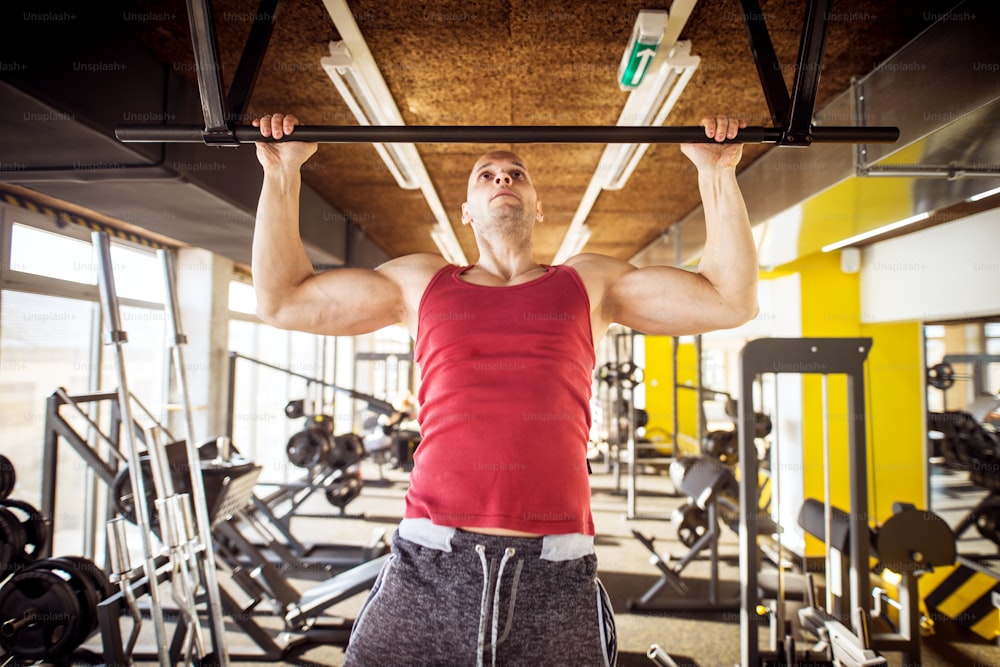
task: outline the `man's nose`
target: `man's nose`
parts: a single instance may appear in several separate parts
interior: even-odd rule
[[[512,181],[511,177],[505,172],[501,171],[496,174],[495,180],[496,184],[500,185],[505,184],[510,184]]]

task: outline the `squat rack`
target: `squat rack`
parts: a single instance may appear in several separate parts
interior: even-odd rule
[[[832,0],[810,0],[806,8],[792,90],[789,94],[758,0],[739,0],[751,50],[774,127],[750,126],[740,130],[738,143],[771,143],[783,146],[807,146],[813,143],[894,143],[899,137],[899,128],[880,126],[813,126],[812,121]],[[116,127],[116,137],[123,142],[163,142],[202,143],[218,146],[237,146],[243,143],[276,141],[262,136],[256,127],[235,124],[236,119],[244,117],[273,29],[280,0],[262,0],[242,53],[228,95],[224,94],[211,0],[188,0],[188,14],[205,125],[123,125]],[[410,143],[707,143],[715,140],[706,136],[703,127],[543,126],[298,126],[293,137],[297,141],[333,143],[403,142]]]

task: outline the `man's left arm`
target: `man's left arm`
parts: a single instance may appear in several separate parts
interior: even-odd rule
[[[698,183],[705,215],[706,240],[697,270],[693,272],[673,267],[655,266],[638,269],[624,262],[609,266],[602,305],[603,318],[653,335],[685,335],[736,327],[757,315],[757,256],[746,207],[736,179],[736,167],[742,154],[742,144],[721,142],[726,139],[733,139],[744,124],[734,119],[719,117],[702,120],[707,136],[714,137],[717,143],[683,144],[682,150],[698,169]]]

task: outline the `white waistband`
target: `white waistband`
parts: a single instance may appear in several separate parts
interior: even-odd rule
[[[400,537],[425,547],[446,552],[452,552],[451,541],[458,529],[453,527],[441,526],[432,523],[429,518],[404,518],[399,525],[399,533]],[[542,539],[541,560],[562,561],[574,560],[594,553],[594,536],[573,533],[571,534],[545,535]]]

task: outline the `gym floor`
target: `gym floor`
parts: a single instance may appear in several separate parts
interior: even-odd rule
[[[625,520],[626,498],[616,493],[614,476],[595,469],[592,482],[600,575],[609,592],[616,611],[621,667],[653,665],[645,654],[653,642],[664,647],[680,666],[728,667],[740,661],[740,630],[738,614],[734,610],[705,613],[685,612],[657,614],[628,612],[625,601],[640,598],[659,578],[658,571],[649,561],[650,554],[631,533],[632,528],[655,538],[658,550],[678,557],[685,552],[669,520]],[[360,497],[348,506],[349,518],[295,518],[292,531],[304,543],[364,543],[374,527],[383,526],[389,535],[401,517],[407,476],[397,471],[385,471],[386,485],[367,484]],[[953,623],[938,620],[934,635],[922,638],[922,664],[928,667],[987,667],[1000,665],[1000,647]],[[638,515],[669,518],[671,511],[685,500],[674,496],[668,475],[639,476]],[[935,489],[942,489],[950,501],[942,516],[953,526],[978,500],[977,491],[964,483],[960,473],[935,473]],[[738,595],[738,549],[736,533],[724,527],[720,543],[720,599]],[[277,665],[341,665],[344,659],[341,648],[327,645],[309,648]],[[234,632],[226,636],[233,666],[261,664],[246,657],[255,652],[255,645],[244,635]],[[693,596],[704,590],[708,574],[708,559],[698,558],[683,571]],[[360,594],[327,610],[330,617],[354,618],[365,596]],[[302,513],[329,513],[332,508],[316,493],[302,508]],[[968,535],[972,550],[982,553],[982,540],[976,539],[974,528]],[[903,667],[900,654],[885,653],[889,665]],[[666,586],[655,599],[670,599],[675,593]],[[295,581],[295,586],[304,591],[315,582]],[[376,469],[365,470],[366,479],[378,479]],[[767,642],[768,628],[761,625],[761,642]],[[959,548],[960,554],[966,547],[962,540]],[[271,626],[267,618],[261,624]]]

